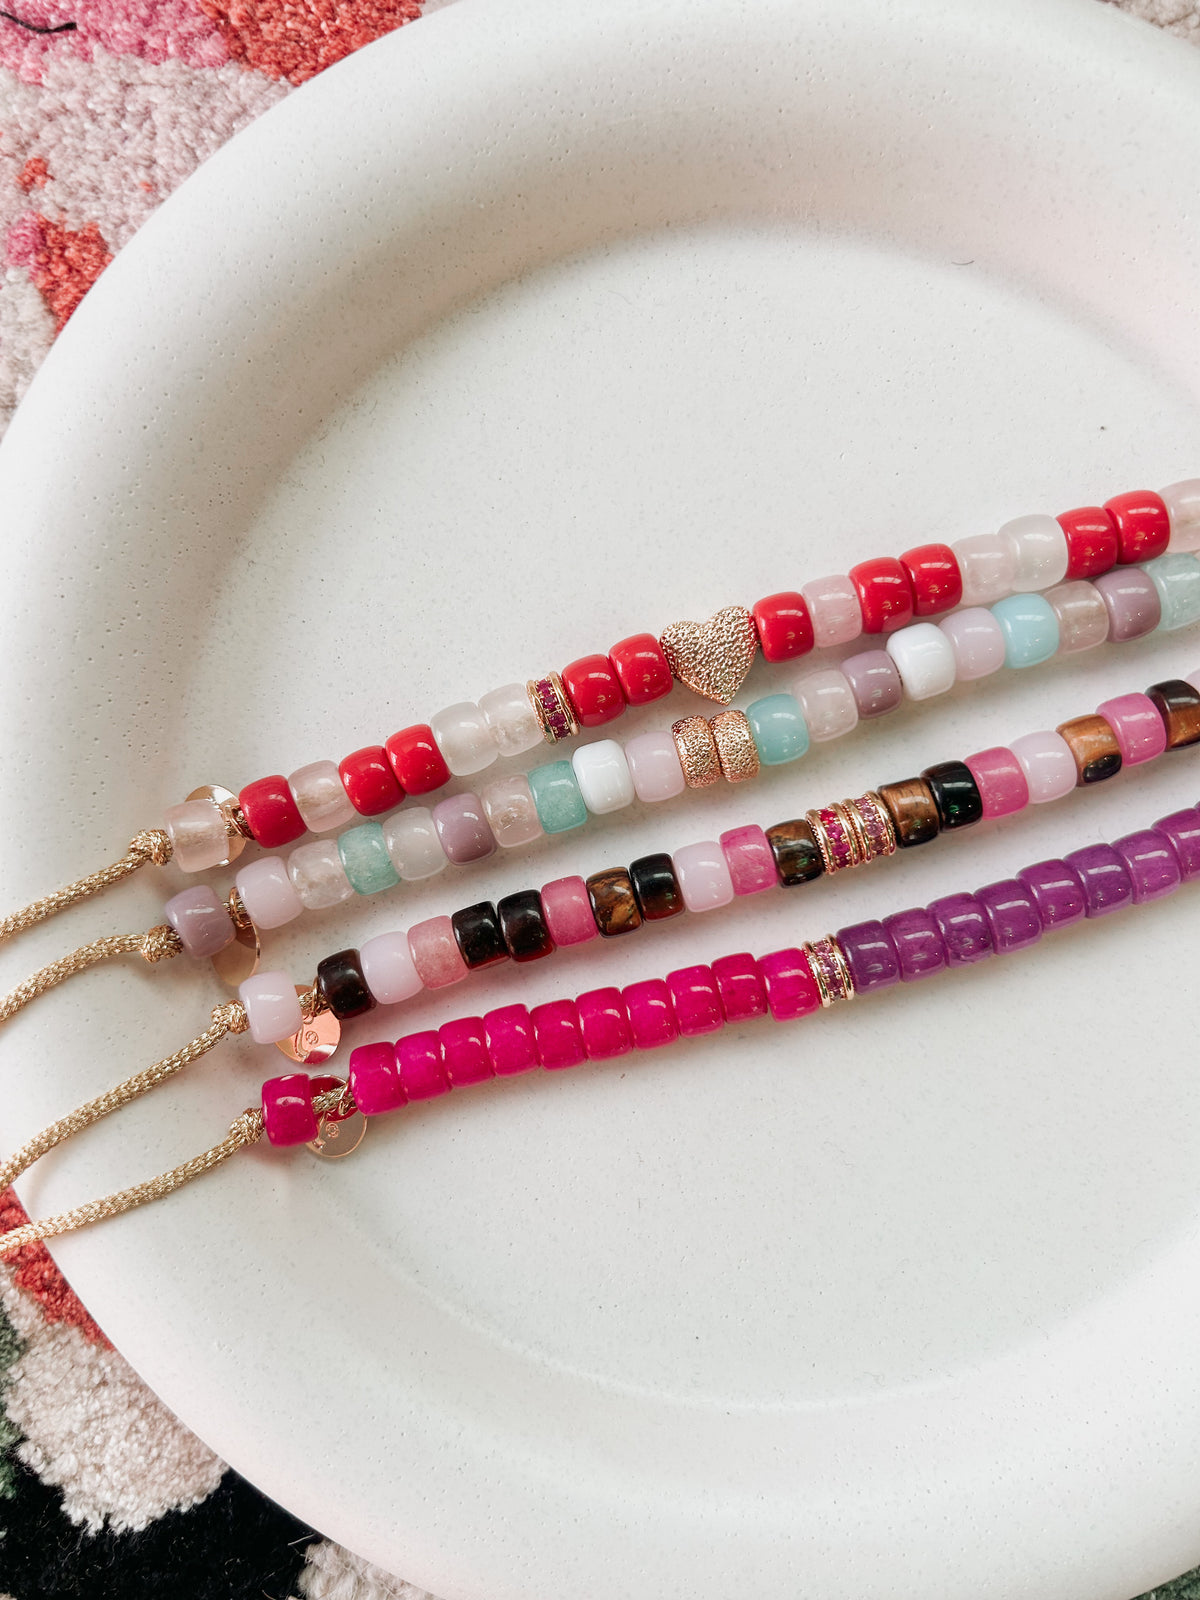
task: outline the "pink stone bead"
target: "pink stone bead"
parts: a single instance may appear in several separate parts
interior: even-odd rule
[[[527,1007],[519,1004],[499,1008],[485,1014],[484,1023],[488,1054],[496,1075],[512,1075],[533,1069],[539,1065],[535,1044],[533,1027]]]
[[[451,1085],[442,1066],[438,1032],[430,1030],[405,1036],[398,1040],[395,1048],[401,1086],[409,1101],[431,1098],[449,1092]]]
[[[173,896],[164,907],[165,919],[178,935],[185,953],[195,959],[209,959],[234,941],[236,934],[228,908],[209,885],[194,885]]]
[[[552,939],[556,946],[565,946],[585,942],[599,935],[584,880],[580,877],[567,877],[547,883],[541,890],[543,914]]]
[[[990,610],[982,607],[970,607],[943,618],[938,625],[954,648],[956,676],[959,681],[970,681],[994,673],[1005,663],[1005,647],[1004,636],[999,623]]]
[[[300,1029],[303,1020],[299,998],[290,976],[281,970],[255,973],[238,987],[239,997],[247,1013],[251,1036],[257,1044],[272,1044],[290,1037]]]
[[[437,803],[432,810],[433,822],[446,857],[453,864],[468,864],[489,857],[496,849],[496,841],[489,825],[483,803],[478,795],[469,792],[451,796]]]
[[[625,754],[638,800],[647,803],[656,803],[674,798],[684,791],[685,781],[674,740],[669,730],[653,730],[635,736],[625,744]]]
[[[685,1036],[701,1035],[720,1029],[724,1023],[724,1015],[716,980],[710,966],[696,965],[669,973],[666,980],[673,1004],[680,1033]]]
[[[757,826],[749,825],[721,833],[719,842],[725,857],[734,893],[738,895],[753,894],[777,886],[778,880],[773,853],[764,831]]]
[[[293,1146],[307,1143],[317,1136],[318,1120],[312,1108],[312,1083],[307,1074],[298,1072],[284,1075],[265,1081],[261,1091],[263,1127],[269,1141],[276,1146]]]
[[[649,1049],[668,1044],[677,1038],[679,1032],[668,986],[662,979],[650,979],[630,985],[621,991],[628,1013],[633,1042],[637,1049]]]
[[[772,1016],[777,1020],[793,1020],[820,1009],[820,992],[806,956],[798,949],[790,948],[773,952],[760,958],[759,965],[764,978],[768,1003]]]
[[[768,1008],[765,982],[758,962],[748,953],[736,953],[719,958],[711,964],[726,1022],[733,1023],[764,1015]]]
[[[1166,728],[1162,717],[1151,700],[1142,693],[1129,693],[1109,700],[1098,706],[1097,712],[1111,727],[1121,753],[1123,766],[1131,766],[1155,759],[1166,750]]]
[[[239,870],[235,879],[237,891],[253,923],[259,928],[265,930],[282,926],[299,916],[303,908],[283,858],[278,856],[266,856],[248,863]]]
[[[408,941],[416,972],[422,984],[431,989],[443,987],[460,981],[467,976],[468,969],[457,943],[450,916],[441,915],[414,925],[408,932]]]
[[[359,950],[359,959],[368,990],[379,1005],[390,1005],[400,1003],[418,993],[424,987],[417,970],[408,935],[403,932],[394,931],[377,936],[365,942]]]
[[[484,1022],[480,1017],[459,1018],[443,1024],[438,1031],[443,1068],[452,1086],[459,1087],[484,1081],[495,1075],[489,1054]]]
[[[222,864],[229,856],[229,840],[224,818],[215,803],[207,798],[172,806],[164,813],[163,824],[172,844],[174,862],[184,872],[200,872]]]
[[[628,1014],[619,989],[611,987],[590,991],[579,996],[576,1003],[585,1053],[589,1060],[610,1059],[630,1052],[633,1046]]]
[[[965,763],[975,780],[982,799],[984,818],[997,818],[1018,812],[1029,803],[1029,789],[1023,768],[1011,750],[1004,747],[993,747],[967,758]]]
[[[541,1065],[547,1069],[561,1069],[581,1063],[586,1057],[577,1007],[572,1000],[564,999],[545,1003],[532,1009],[530,1015],[534,1028],[535,1045]]]
[[[823,648],[851,642],[862,634],[862,613],[857,591],[848,577],[839,575],[811,581],[803,586],[800,592],[808,608],[813,627],[815,648]]]
[[[734,896],[732,877],[721,845],[715,841],[704,841],[680,848],[671,858],[687,911],[695,913],[720,908],[730,903]]]
[[[374,1043],[358,1047],[350,1053],[348,1068],[348,1084],[358,1109],[367,1116],[385,1113],[406,1104],[407,1096],[401,1082],[395,1046],[387,1043]]]
[[[1017,759],[1026,778],[1030,803],[1036,804],[1049,802],[1065,796],[1077,786],[1078,776],[1074,758],[1064,739],[1057,732],[1046,730],[1023,735],[1012,741],[1010,748]]]

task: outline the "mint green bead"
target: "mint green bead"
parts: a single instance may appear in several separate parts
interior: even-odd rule
[[[582,825],[587,820],[587,809],[570,762],[563,760],[534,768],[527,775],[539,819],[546,834],[556,834]]]
[[[1058,619],[1051,605],[1040,593],[1013,594],[996,602],[989,608],[1000,626],[1005,646],[1005,666],[1012,668],[1023,668],[1037,665],[1051,658],[1058,650],[1060,638]]]
[[[394,886],[400,881],[388,853],[381,824],[369,822],[343,832],[338,838],[337,845],[339,854],[346,876],[355,892],[361,895],[372,894]]]
[[[748,706],[745,713],[762,763],[769,766],[787,763],[804,755],[810,746],[809,730],[800,704],[792,694],[778,693],[758,700]]]
[[[1141,564],[1142,569],[1153,581],[1161,603],[1161,618],[1158,626],[1163,630],[1170,631],[1200,621],[1200,561],[1191,553],[1173,552]]]

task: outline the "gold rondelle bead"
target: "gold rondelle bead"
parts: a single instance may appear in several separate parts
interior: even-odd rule
[[[758,776],[760,769],[760,758],[751,727],[744,711],[729,709],[709,720],[722,774],[731,783],[745,782]]]
[[[713,730],[708,720],[701,716],[695,715],[675,722],[671,729],[686,785],[691,788],[706,787],[716,782],[721,774],[721,765]]]

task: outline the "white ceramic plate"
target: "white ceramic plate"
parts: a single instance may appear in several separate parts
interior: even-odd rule
[[[1200,469],[1200,61],[1104,7],[1044,0],[464,1],[348,60],[269,113],[191,178],[105,274],[42,369],[0,453],[7,554],[0,817],[8,905],[97,863],[189,789],[337,755],[447,704],[626,636],[905,547]],[[330,1535],[448,1600],[784,1596],[1122,1600],[1200,1559],[1200,1164],[1193,889],[1168,903],[1062,935],[1036,952],[786,1028],[763,1025],[647,1058],[489,1086],[393,1118],[344,1165],[258,1151],[167,1202],[54,1247],[68,1275],[117,1344],[184,1420],[251,1479]],[[1198,664],[1200,642],[1175,635],[959,690],[737,792],[707,793],[291,929],[268,952],[305,977],[325,951],[455,905],[760,821],[1004,740]],[[1134,827],[1197,798],[1196,758],[1181,754],[1144,774],[862,875],[502,976],[355,1030],[358,1041],[520,996],[531,1002],[741,947],[760,951],[1010,873],[1025,862]],[[7,1144],[196,1032],[218,997],[211,975],[176,967],[92,974],[34,1008],[0,1040]],[[239,1040],[21,1185],[35,1214],[123,1185],[210,1143],[282,1060]],[[92,932],[149,925],[172,875],[143,880],[3,953],[6,980]]]

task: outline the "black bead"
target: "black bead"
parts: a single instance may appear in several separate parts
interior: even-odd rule
[[[507,959],[508,952],[495,907],[491,902],[481,902],[452,913],[451,921],[456,940],[468,969],[474,970],[492,965]]]
[[[629,873],[637,902],[645,920],[661,920],[681,913],[686,909],[670,855],[662,851],[631,862]]]
[[[822,875],[824,868],[823,858],[811,825],[804,819],[797,819],[775,825],[765,830],[772,852],[779,881],[782,886],[795,886],[812,880]]]
[[[1156,706],[1164,723],[1167,749],[1182,748],[1200,742],[1200,695],[1192,685],[1184,680],[1168,680],[1151,686],[1147,691],[1147,696]]]
[[[972,824],[980,820],[983,813],[982,799],[977,785],[968,767],[960,761],[949,761],[934,765],[924,770],[921,775],[933,794],[942,829],[951,830]]]
[[[509,955],[515,962],[527,962],[553,953],[555,946],[546,923],[539,893],[535,890],[526,890],[503,897],[496,907],[501,932]]]
[[[316,986],[320,997],[331,1012],[343,1021],[373,1010],[376,1003],[367,985],[357,949],[348,949],[329,956],[320,962],[317,969]]]

